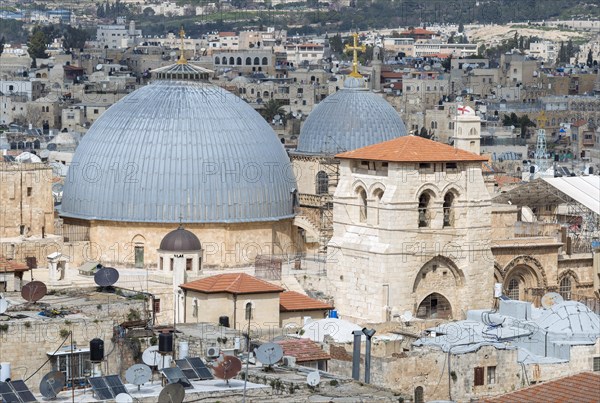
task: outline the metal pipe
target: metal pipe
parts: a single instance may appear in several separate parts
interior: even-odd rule
[[[353,347],[352,370],[352,378],[358,381],[360,377],[360,348],[361,344],[362,330],[356,330],[352,332],[354,336]]]
[[[371,350],[371,340],[376,331],[373,329],[362,328],[362,333],[366,336],[366,340],[365,363],[365,383],[370,384],[370,372]]]

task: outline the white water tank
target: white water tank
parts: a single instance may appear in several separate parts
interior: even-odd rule
[[[7,379],[11,377],[11,364],[8,362],[1,362],[0,365],[0,381],[4,382]]]
[[[186,359],[189,353],[189,345],[187,341],[180,341],[179,344],[179,359]]]

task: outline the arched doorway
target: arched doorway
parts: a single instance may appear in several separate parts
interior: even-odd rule
[[[145,239],[142,235],[138,234],[132,239],[132,243],[131,245],[133,249],[134,259],[134,268],[144,268],[144,251]]]
[[[442,295],[438,293],[430,293],[426,298],[421,301],[417,310],[417,317],[423,319],[448,319],[452,317],[452,310],[450,302]]]

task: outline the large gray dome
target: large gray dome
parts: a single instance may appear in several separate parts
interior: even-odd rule
[[[137,222],[176,223],[244,222],[271,221],[293,216],[292,191],[296,186],[287,155],[272,129],[259,114],[238,97],[218,87],[202,82],[170,81],[158,81],[134,92],[113,105],[95,122],[81,141],[75,153],[64,188],[61,216],[77,218]]]
[[[380,96],[366,89],[356,87],[356,83],[349,82],[346,87],[329,96],[318,104],[309,115],[302,127],[298,140],[296,152],[301,154],[334,155],[341,152],[348,151],[400,137],[407,134],[406,128],[400,116],[390,104]]]

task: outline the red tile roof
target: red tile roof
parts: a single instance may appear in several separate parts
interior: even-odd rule
[[[0,256],[0,272],[10,272],[25,271],[29,270],[29,268],[26,264],[20,263],[11,259],[7,259],[6,257],[2,256]]]
[[[320,345],[309,339],[292,339],[288,340],[284,340],[276,341],[277,344],[281,345],[284,355],[295,357],[298,363],[323,360],[329,360],[331,357],[318,346]]]
[[[180,285],[180,288],[187,290],[196,291],[203,293],[219,293],[242,294],[251,294],[266,293],[283,292],[284,289],[261,279],[242,273],[227,273],[213,276],[197,280]]]
[[[225,37],[236,36],[236,32],[224,31],[226,32],[219,32],[219,36],[221,37]]]
[[[420,28],[415,28],[415,29],[403,31],[401,34],[402,35],[434,35],[437,33],[435,32]]]
[[[448,145],[417,136],[410,135],[353,150],[336,155],[337,158],[397,162],[435,162],[488,161],[487,157],[468,152]]]
[[[482,400],[479,402],[494,403],[510,403],[514,402],[523,403],[537,403],[542,402],[565,403],[596,403],[600,402],[600,373],[594,372],[585,372],[561,378],[553,381],[549,381],[496,397]]]
[[[334,308],[331,305],[315,299],[311,298],[307,296],[294,291],[287,291],[280,294],[280,312],[296,311],[319,310],[329,310]]]
[[[581,119],[571,124],[571,126],[578,127],[582,126],[588,123],[588,121],[583,119]]]

